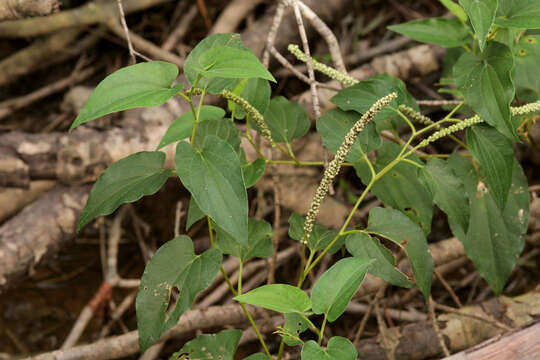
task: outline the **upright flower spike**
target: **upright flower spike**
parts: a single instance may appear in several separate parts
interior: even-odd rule
[[[455,132],[459,131],[476,124],[482,123],[483,121],[477,114],[475,116],[465,119],[456,124],[454,124],[446,128],[443,128],[429,136],[429,137],[423,140],[417,147],[419,148],[424,147],[433,142],[441,138],[449,135]]]
[[[224,90],[219,94],[226,99],[231,101],[240,106],[246,113],[249,117],[253,119],[261,131],[261,135],[270,142],[273,147],[275,146],[275,141],[273,140],[271,132],[259,111],[254,107],[247,101],[241,97],[228,90]]]
[[[306,243],[312,231],[315,220],[320,210],[320,207],[334,179],[338,174],[347,154],[351,149],[359,134],[381,109],[386,106],[397,97],[397,93],[395,92],[383,97],[373,104],[369,110],[356,122],[346,135],[343,142],[337,151],[335,157],[329,164],[325,171],[322,179],[316,191],[314,196],[304,224],[304,235],[303,242]]]
[[[358,80],[331,67],[326,65],[319,62],[312,58],[312,64],[314,69],[341,83],[345,85],[350,86],[357,84]],[[288,47],[288,51],[292,54],[299,60],[305,62],[307,61],[306,55],[302,52],[298,46],[299,45],[291,44]]]
[[[430,118],[424,115],[412,108],[406,105],[402,104],[398,106],[398,110],[399,110],[405,115],[417,122],[424,125],[430,125],[434,123]]]
[[[536,102],[531,103],[518,107],[512,107],[510,108],[511,112],[511,115],[516,116],[524,115],[530,113],[540,111],[540,101],[536,101]]]

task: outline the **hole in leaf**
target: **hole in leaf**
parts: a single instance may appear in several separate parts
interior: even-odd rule
[[[173,286],[170,291],[168,299],[168,304],[165,312],[166,314],[166,320],[168,320],[169,316],[169,315],[175,308],[179,298],[180,293],[180,289],[176,286]]]

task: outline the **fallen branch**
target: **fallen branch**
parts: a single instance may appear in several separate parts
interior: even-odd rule
[[[119,16],[119,10],[116,2],[96,2],[92,1],[76,9],[64,11],[44,17],[0,22],[0,37],[31,37],[51,33],[71,27],[89,25],[106,21],[110,16]],[[124,12],[127,14],[142,10],[170,1],[171,0],[125,0],[123,3]]]
[[[59,10],[59,4],[58,0],[5,0],[0,3],[0,21],[20,19],[27,17],[48,15]]]
[[[63,350],[58,350],[26,359],[29,360],[50,360],[54,359],[71,360],[103,360],[114,359],[128,356],[139,352],[138,341],[138,332],[135,330],[123,335],[111,337],[91,344],[79,346]],[[240,305],[234,304],[235,305],[215,306],[204,309],[190,310],[183,314],[180,319],[178,324],[162,336],[157,342],[161,342],[171,338],[184,338],[190,335],[195,330],[203,330],[229,325],[240,325],[247,322],[247,318]],[[260,308],[256,308],[248,306],[248,309],[255,320],[263,316],[264,310]]]
[[[380,342],[380,337],[362,340],[358,344],[357,348],[361,358],[365,360],[385,360],[391,357],[398,359],[411,359],[420,360],[435,357],[441,354],[440,344],[432,325],[429,321],[399,327],[389,328],[388,330],[392,343],[391,353],[386,353]],[[519,327],[533,320],[540,312],[540,292],[535,291],[513,298],[508,298],[503,296],[486,301],[479,305],[463,307],[461,312],[478,316],[483,319],[489,318],[504,322],[512,327]],[[484,340],[501,334],[502,330],[498,327],[477,318],[455,314],[443,314],[436,318],[448,349],[455,352],[474,346]],[[451,360],[459,360],[468,358],[455,357]]]

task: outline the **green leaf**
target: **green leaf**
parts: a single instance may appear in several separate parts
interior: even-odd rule
[[[296,102],[290,101],[281,96],[279,96],[272,99],[264,115],[264,118],[270,130],[275,141],[278,142],[290,143],[293,139],[298,138],[306,134],[310,126],[310,122],[307,114],[305,108]],[[252,125],[258,130],[255,123]]]
[[[430,192],[434,202],[439,208],[447,214],[448,218],[448,222],[453,234],[459,238],[463,238],[469,226],[469,208],[468,199],[462,181],[454,173],[448,163],[440,159],[431,157],[428,161],[425,167],[420,170],[419,176],[420,181],[425,185],[426,189]]]
[[[411,220],[420,225],[426,234],[430,233],[433,211],[432,198],[425,188],[420,182],[418,178],[419,168],[409,163],[400,162],[378,180],[375,183],[371,190],[374,195],[386,205],[403,211]],[[380,171],[389,164],[397,157],[401,150],[400,146],[394,143],[384,142],[382,146],[378,151],[378,156],[374,166],[376,172]],[[364,183],[368,184],[371,179],[371,173],[365,162],[354,163],[355,170]],[[413,154],[409,159],[422,165],[422,162]]]
[[[197,294],[208,287],[214,279],[221,264],[221,255],[217,249],[210,249],[199,255],[195,255],[191,239],[186,236],[179,236],[161,246],[147,264],[141,280],[136,300],[136,310],[139,333],[139,346],[142,353],[159,338],[159,336],[175,325],[182,314],[191,307]],[[174,305],[167,311],[174,287],[178,291],[177,299]]]
[[[431,43],[446,47],[460,47],[465,41],[468,35],[466,28],[457,19],[435,18],[429,18],[425,19],[415,20],[405,23],[396,25],[388,26],[388,29],[409,37],[420,42]]]
[[[193,64],[193,70],[207,78],[231,78],[235,79],[254,78],[260,78],[276,82],[274,78],[259,60],[252,52],[228,46],[217,46],[203,52],[198,59],[198,64]]]
[[[250,79],[245,79],[235,88],[233,92],[244,99],[262,114],[265,112],[270,101],[271,89],[267,80],[258,78],[248,78]],[[242,107],[238,106],[233,101],[228,101],[228,108],[232,111],[234,111],[234,117],[238,119],[244,119],[246,114]]]
[[[298,339],[300,334],[308,328],[308,324],[304,318],[297,313],[285,313],[284,316],[285,321],[280,333],[286,345],[290,346],[294,346],[302,344],[302,341]]]
[[[346,236],[346,246],[349,253],[350,253],[356,258],[366,261],[371,259],[375,259],[368,271],[371,274],[380,278],[393,285],[409,288],[413,286],[405,274],[404,274],[395,267],[395,260],[391,252],[375,238],[373,238],[367,234],[362,232],[358,232]]]
[[[254,186],[257,182],[263,175],[265,171],[266,167],[266,160],[262,158],[259,158],[251,163],[247,163],[242,167],[245,181],[246,187],[247,188]]]
[[[188,79],[189,83],[193,85],[199,73],[197,69],[200,66],[199,61],[202,54],[215,47],[226,46],[246,51],[251,51],[247,47],[243,45],[239,34],[214,34],[200,41],[190,53],[184,63],[184,72]],[[201,78],[197,86],[204,88],[206,87],[210,93],[218,93],[226,88],[235,86],[239,83],[239,79],[223,78]]]
[[[460,6],[451,0],[438,0],[463,23],[467,21],[468,19],[467,15],[461,6]]]
[[[477,125],[467,129],[467,143],[473,156],[481,165],[481,169],[482,173],[486,178],[487,187],[491,192],[499,208],[503,209],[511,186],[514,158],[514,153],[511,141],[491,127],[483,125]]]
[[[114,163],[101,174],[92,188],[86,204],[79,217],[77,224],[77,232],[96,217],[110,214],[118,208],[122,203],[130,203],[138,200],[145,195],[151,195],[157,192],[171,174],[171,170],[167,169],[163,169],[166,155],[162,152],[140,152],[131,155]]]
[[[249,218],[248,225],[248,244],[244,246],[239,243],[227,233],[223,231],[218,227],[216,229],[217,233],[217,237],[215,241],[215,245],[222,253],[232,255],[238,257],[243,262],[252,257],[263,258],[267,258],[273,255],[272,232],[272,226],[264,220],[258,220],[254,218]]]
[[[340,260],[321,275],[312,288],[311,299],[314,314],[326,314],[329,322],[333,322],[342,315],[351,299],[354,294],[362,282],[369,267],[373,261],[354,257],[348,257]]]
[[[469,18],[478,40],[480,51],[483,51],[485,47],[486,41],[490,28],[493,23],[497,9],[498,4],[498,0],[459,0],[460,5],[463,7]]]
[[[331,241],[338,235],[339,231],[328,229],[320,224],[319,223],[315,223],[307,244],[310,250],[315,251],[323,251]],[[305,218],[295,212],[289,217],[289,223],[290,225],[288,234],[293,240],[301,241],[304,235],[304,228]],[[332,254],[338,251],[346,240],[341,236],[329,250],[328,253]]]
[[[413,98],[408,92],[405,85],[401,80],[386,74],[377,74],[364,81],[344,89],[331,98],[331,102],[335,104],[341,109],[346,111],[353,110],[363,114],[370,109],[373,104],[382,97],[394,92],[398,93],[398,97],[390,103],[390,105],[382,109],[373,119],[379,132],[383,130],[391,129],[395,129],[404,122],[395,110],[399,104],[407,104],[418,111],[418,106]]]
[[[514,50],[515,67],[514,78],[516,90],[522,90],[526,89],[531,90],[538,94],[540,91],[540,78],[538,75],[538,70],[540,67],[540,35],[528,35],[520,38],[518,43],[515,45]]]
[[[193,146],[197,151],[202,151],[209,136],[213,136],[217,137],[231,145],[234,150],[238,154],[240,150],[241,141],[238,130],[235,126],[233,122],[228,119],[212,119],[214,120],[209,120],[199,123],[196,130],[196,134],[194,139]]]
[[[176,65],[159,61],[153,61],[133,65],[121,69],[108,76],[98,84],[81,111],[71,126],[70,131],[82,124],[98,118],[107,114],[138,107],[151,107],[158,106],[164,103],[182,89],[182,83],[171,88],[172,83],[178,75],[178,69]]]
[[[185,187],[189,190],[200,209],[241,244],[247,244],[248,238],[248,201],[239,159],[234,149],[229,144],[215,136],[207,136],[202,151],[198,151],[186,142],[180,142],[176,148],[175,164],[178,175]]]
[[[283,313],[289,313],[294,312],[303,313],[311,308],[311,302],[307,294],[302,290],[296,287],[286,284],[273,284],[262,286],[241,295],[234,297],[233,299],[240,302],[258,306]]]
[[[361,117],[357,112],[349,111],[344,111],[340,109],[331,109],[316,120],[317,133],[322,137],[323,142],[326,148],[331,152],[335,154],[343,142],[347,133],[352,127]],[[352,162],[357,161],[361,161],[366,152],[377,149],[382,143],[381,137],[377,134],[375,124],[371,121],[357,138],[351,149],[347,155],[346,160]]]
[[[202,219],[207,215],[200,209],[200,208],[193,197],[191,197],[188,210],[186,224],[186,231],[190,229],[193,224]]]
[[[162,138],[156,150],[158,150],[171,143],[179,141],[191,136],[194,120],[193,113],[189,111],[180,116],[171,124]],[[223,118],[225,115],[225,111],[221,108],[209,105],[202,105],[199,116],[199,121],[214,120]]]
[[[509,138],[517,138],[516,132],[512,123],[509,106],[514,96],[514,88],[511,77],[511,73],[514,63],[512,53],[508,47],[498,42],[490,42],[481,57],[477,57],[469,53],[464,53],[458,60],[454,67],[454,75],[456,86],[462,93],[468,105],[487,122]]]
[[[231,330],[224,330],[216,334],[203,334],[198,336],[194,339],[184,344],[181,350],[175,353],[169,360],[184,359],[179,357],[185,354],[190,359],[209,359],[232,360],[234,359],[234,355],[242,335],[242,330],[229,329]]]
[[[409,259],[416,282],[418,287],[426,299],[429,297],[434,266],[425,235],[421,229],[406,216],[398,210],[375,207],[370,210],[367,231],[374,234],[384,237],[403,247]]]
[[[529,214],[529,205],[530,197],[528,191],[527,180],[518,162],[514,160],[513,164],[512,183],[505,208],[501,210],[497,205],[492,194],[478,176],[469,161],[460,156],[453,156],[450,163],[454,169],[467,179],[466,186],[470,204],[470,225],[466,237],[461,240],[464,246],[467,256],[471,259],[481,276],[485,278],[495,293],[499,294],[502,290],[523,249],[524,243],[524,236],[527,230]]]
[[[335,336],[328,341],[327,349],[323,349],[313,340],[306,342],[302,348],[301,355],[301,360],[357,360],[358,353],[354,345],[347,339],[343,337]]]
[[[537,0],[499,0],[499,10],[495,22],[498,26],[505,27],[527,28],[540,28],[540,8]]]

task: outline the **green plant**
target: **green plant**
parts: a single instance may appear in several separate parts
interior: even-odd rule
[[[460,100],[437,122],[419,113],[419,108],[402,81],[382,73],[360,82],[314,61],[314,68],[348,85],[331,99],[337,106],[316,120],[316,128],[326,148],[336,155],[327,167],[306,218],[296,213],[290,217],[289,237],[300,242],[304,256],[297,285],[272,283],[243,294],[241,281],[230,289],[259,333],[244,304],[259,306],[283,313],[286,322],[278,333],[283,337],[278,357],[282,356],[284,345],[302,346],[302,359],[356,359],[357,353],[350,340],[336,336],[329,339],[326,348],[321,347],[325,326],[339,317],[368,272],[396,286],[411,287],[414,282],[395,267],[395,258],[378,238],[390,239],[408,256],[416,285],[427,299],[430,293],[433,265],[426,238],[430,232],[434,204],[446,213],[452,233],[463,243],[468,256],[496,293],[500,293],[523,247],[529,208],[527,181],[513,154],[512,141],[524,136],[518,130],[526,115],[540,110],[540,101],[511,108],[510,103],[518,98],[536,99],[540,91],[539,83],[527,76],[537,64],[539,48],[536,33],[525,29],[540,27],[540,9],[535,0],[463,1],[441,1],[458,19],[426,19],[389,27],[414,39],[450,47],[446,61],[453,68],[445,82],[455,84],[454,94]],[[217,34],[200,41],[187,58],[183,69],[192,87],[184,91],[184,84],[171,86],[179,71],[175,65],[163,62],[151,62],[125,67],[100,82],[71,128],[107,114],[135,107],[159,106],[177,94],[188,102],[192,111],[179,117],[168,129],[156,151],[136,153],[111,165],[97,180],[79,219],[78,230],[96,217],[110,214],[120,205],[155,193],[170,176],[178,176],[191,195],[187,226],[206,217],[212,248],[195,255],[191,239],[184,234],[164,244],[149,262],[142,277],[136,303],[140,349],[145,350],[177,322],[180,316],[191,307],[197,294],[209,286],[220,269],[223,253],[239,258],[241,274],[243,264],[252,257],[266,258],[272,256],[271,227],[266,221],[248,217],[247,187],[253,186],[264,173],[267,164],[295,164],[299,166],[322,166],[324,161],[298,161],[289,143],[306,134],[311,124],[303,107],[280,96],[271,100],[269,82],[275,79],[241,42],[237,34]],[[322,201],[342,166],[352,167],[365,187],[340,230],[330,230],[315,222]],[[214,336],[202,335],[187,343],[173,358],[186,355],[197,358],[200,347],[224,359],[232,359],[241,334],[238,330],[225,330]],[[312,284],[311,297],[302,289],[306,278],[326,253],[334,253],[344,246],[351,255],[340,259]],[[370,210],[367,227],[351,226],[351,219],[369,191],[387,207],[376,207]],[[291,160],[265,159],[249,132],[250,127]],[[428,155],[419,150],[444,136],[454,140],[459,151],[449,154]],[[222,109],[202,104],[207,93],[220,95],[228,100],[229,119]],[[175,170],[163,168],[166,155],[158,149],[176,141]],[[246,162],[239,137],[246,137],[261,157],[252,163]],[[268,348],[259,334],[265,353],[254,354],[247,359],[272,358]],[[299,334],[310,328],[319,339],[304,342]],[[408,127],[411,135],[404,141],[398,135],[399,127]],[[167,311],[174,287],[179,294],[175,305]],[[245,119],[246,130],[242,132],[233,124],[236,119]],[[297,47],[291,46],[289,51],[305,62],[305,57]],[[459,130],[466,130],[466,143],[452,135]],[[381,139],[382,130],[394,134],[393,142]],[[314,315],[323,315],[319,328],[309,319]],[[462,110],[471,115],[463,120],[455,115]],[[195,94],[200,95],[200,103],[192,103]]]

